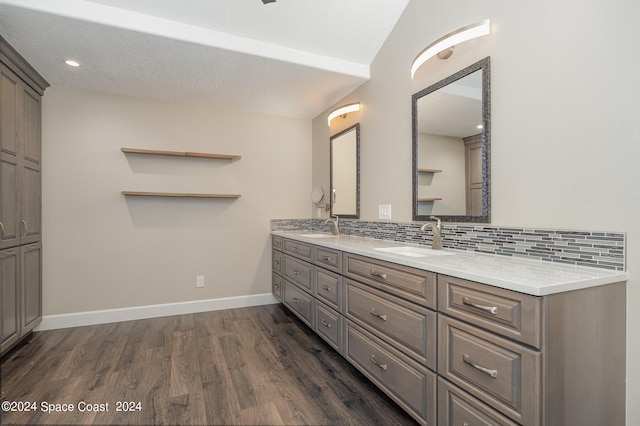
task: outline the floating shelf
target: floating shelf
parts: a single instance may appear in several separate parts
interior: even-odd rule
[[[126,196],[140,196],[163,197],[171,197],[194,198],[215,198],[236,199],[242,196],[238,194],[227,194],[189,193],[179,193],[157,192],[147,192],[125,191],[121,191],[122,194]]]
[[[418,169],[418,172],[421,173],[440,173],[444,170],[438,169]]]
[[[428,202],[439,201],[443,199],[440,197],[432,197],[428,198],[418,198],[418,202]]]
[[[187,152],[170,151],[158,150],[138,149],[132,148],[121,148],[121,152],[127,153],[153,155],[172,156],[183,157],[206,158],[210,159],[233,160],[237,160],[242,157],[239,155],[233,155],[213,154],[209,153]]]

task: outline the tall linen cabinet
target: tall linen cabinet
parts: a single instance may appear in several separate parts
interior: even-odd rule
[[[0,131],[1,135],[0,156],[0,326],[1,335],[0,355],[5,353],[32,331],[42,318],[42,277],[41,204],[41,98],[49,84],[0,36]]]

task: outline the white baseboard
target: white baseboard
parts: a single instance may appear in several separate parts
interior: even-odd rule
[[[271,293],[253,295],[193,301],[113,309],[44,316],[41,323],[33,331],[42,331],[125,321],[212,311],[235,308],[256,306],[279,303]]]

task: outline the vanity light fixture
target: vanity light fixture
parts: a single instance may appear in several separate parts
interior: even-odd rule
[[[417,69],[433,56],[437,56],[441,59],[447,59],[453,52],[454,46],[463,42],[486,35],[490,34],[490,20],[486,19],[479,22],[463,27],[448,34],[440,38],[429,45],[417,55],[412,64],[411,71],[411,78],[413,78]]]
[[[77,61],[71,60],[65,60],[65,64],[72,67],[79,67],[80,65]]]
[[[328,119],[328,125],[331,126],[331,121],[335,118],[339,116],[347,117],[346,116],[348,113],[358,111],[360,110],[360,102],[355,102],[355,103],[344,105],[334,110],[329,114]]]

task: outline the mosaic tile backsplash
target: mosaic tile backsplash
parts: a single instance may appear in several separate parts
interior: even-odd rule
[[[467,250],[497,255],[527,257],[547,261],[625,271],[625,254],[626,234],[621,232],[579,231],[536,229],[513,227],[497,227],[484,225],[448,224],[443,222],[442,227],[443,248]],[[341,234],[431,246],[432,239],[431,229],[420,231],[421,223],[405,223],[350,220],[340,220],[340,230]],[[273,219],[271,223],[271,231],[289,231],[298,230],[326,232],[332,232],[332,225],[324,223],[325,219]]]

